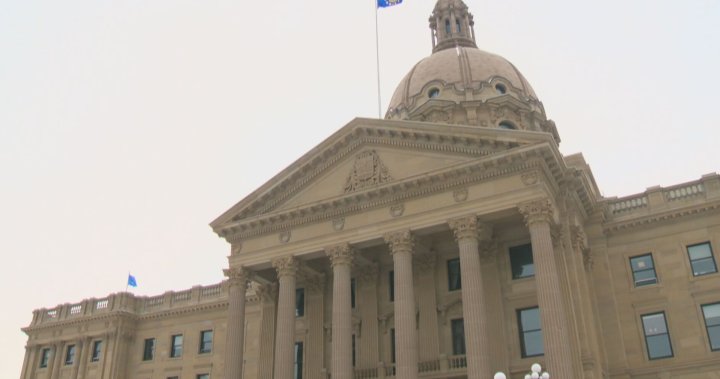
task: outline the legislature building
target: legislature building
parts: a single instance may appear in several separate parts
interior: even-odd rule
[[[472,15],[462,0],[438,0],[429,20],[433,53],[413,66],[398,85],[384,119],[354,119],[212,222],[212,229],[231,246],[226,280],[216,285],[173,291],[148,298],[124,292],[35,310],[30,325],[22,329],[28,337],[21,379],[253,379],[490,378],[499,370],[514,378],[524,378],[531,363],[540,362],[555,379],[720,378],[720,277],[716,257],[720,244],[720,175],[711,172],[695,181],[667,187],[650,187],[644,192],[621,198],[602,196],[588,164],[580,154],[563,156],[558,149],[561,135],[530,85],[514,65],[502,57],[477,49]]]

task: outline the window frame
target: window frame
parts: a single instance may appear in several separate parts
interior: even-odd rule
[[[75,363],[76,345],[72,344],[67,346],[65,350],[65,354],[64,365],[69,366],[67,365],[72,365]]]
[[[143,348],[142,361],[150,361],[154,360],[156,340],[153,336],[152,338],[148,338],[144,339]]]
[[[455,258],[449,259],[446,262],[447,277],[448,285],[448,292],[462,290],[462,282],[461,265],[460,258],[459,257]],[[451,275],[451,274],[455,269],[450,267],[456,267],[456,272]]]
[[[40,358],[38,368],[47,368],[49,363],[50,358],[51,348],[47,347],[49,348],[43,348],[40,353]]]
[[[394,302],[395,293],[394,282],[394,270],[390,270],[389,272],[388,270],[388,282],[389,280],[388,289],[388,294],[389,302]]]
[[[544,334],[542,329],[541,316],[539,306],[533,306],[531,307],[521,308],[516,310],[516,314],[520,346],[521,358],[528,358],[533,357],[544,356]],[[528,354],[526,345],[525,336],[530,333],[537,333],[539,331],[542,342],[542,352],[537,354]],[[537,309],[538,313],[538,320],[539,328],[526,330],[523,328],[522,317],[523,312],[531,311]]]
[[[640,317],[644,340],[647,356],[649,360],[655,360],[673,358],[674,356],[674,350],[672,346],[672,342],[669,329],[666,315],[665,311],[658,311],[660,312],[655,312],[643,314]],[[664,335],[667,337],[667,341],[670,352],[670,355],[653,357],[651,355],[650,349],[650,345],[648,342],[648,337],[661,336],[659,335]],[[662,333],[653,334],[649,336],[647,333],[645,322],[645,317],[656,316],[661,314],[664,323],[665,331],[666,332]]]
[[[175,334],[171,335],[170,345],[169,358],[178,358],[182,357],[184,348],[184,337],[182,333],[178,333],[180,334]],[[177,341],[178,337],[180,341],[179,346],[177,346]]]
[[[464,326],[464,318],[460,318],[456,319],[451,319],[451,335],[452,351],[453,355],[466,355],[467,351],[466,346]]]
[[[705,241],[703,242],[697,243],[689,245],[686,245],[685,249],[687,254],[691,272],[694,277],[699,277],[713,274],[718,273],[718,268],[717,264],[712,247],[711,241]],[[713,262],[714,271],[697,274],[694,266],[694,262],[703,261],[701,260],[706,260],[709,258]],[[710,255],[708,258],[704,258],[693,260],[690,253],[690,249],[696,247],[703,245],[707,245]]]
[[[92,349],[90,361],[92,362],[96,362],[100,361],[100,357],[102,352],[102,340],[95,340],[92,345]]]
[[[213,329],[206,330],[201,330],[199,337],[198,350],[198,354],[207,354],[212,353],[213,349],[214,337]],[[209,341],[206,341],[204,337],[207,335],[209,335]]]
[[[356,278],[351,278],[351,307],[352,309],[356,309],[357,283]]]
[[[527,243],[508,247],[508,257],[510,265],[510,272],[512,280],[518,280],[530,278],[535,278],[534,258],[532,244],[529,242]],[[517,256],[515,252],[520,251],[520,249],[525,247],[529,247],[529,251],[530,257],[532,261],[532,273],[523,275],[521,273],[516,276],[515,273],[513,261],[513,256]]]
[[[655,268],[654,258],[652,252],[641,254],[628,257],[633,284],[633,288],[638,288],[652,285],[659,284],[659,279],[657,271]],[[652,267],[646,268],[636,270],[633,264],[633,260],[639,259],[649,257]],[[646,272],[651,271],[653,272],[654,282],[643,283],[643,280],[639,280],[636,277],[636,273]]]
[[[711,351],[712,352],[720,351],[720,338],[718,339],[716,347],[713,347],[713,341],[710,332],[710,328],[716,329],[714,328],[720,329],[720,322],[716,325],[708,325],[708,320],[705,313],[705,308],[708,307],[715,306],[720,307],[720,302],[715,302],[713,303],[701,304],[701,312],[703,319],[708,339],[708,344]]]
[[[202,373],[200,374],[196,374],[196,379],[208,379],[210,378],[210,374],[208,373]]]
[[[303,379],[304,353],[304,347],[302,341],[297,341],[294,343],[293,360],[294,360],[293,365],[293,379]]]
[[[295,293],[296,296],[295,301],[295,317],[304,317],[305,315],[305,289],[302,287],[298,287],[300,288],[296,288]]]

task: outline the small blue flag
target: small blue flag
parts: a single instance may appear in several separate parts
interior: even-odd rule
[[[383,8],[397,5],[401,4],[403,0],[377,0],[377,7],[379,8]]]
[[[136,279],[133,275],[129,274],[128,273],[128,278],[127,285],[133,287],[137,287],[137,283]]]

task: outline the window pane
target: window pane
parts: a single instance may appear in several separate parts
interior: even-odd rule
[[[661,335],[649,336],[646,339],[648,347],[648,352],[650,360],[651,359],[670,357],[673,355],[670,343],[669,337],[666,333]]]
[[[100,357],[102,342],[103,341],[97,340],[99,341],[94,341],[93,346],[93,351],[91,359],[91,361],[96,362],[94,361],[99,361]]]
[[[642,317],[646,336],[649,336],[667,333],[664,314],[660,312],[660,314],[647,315]]]
[[[711,257],[712,255],[709,243],[704,243],[699,245],[689,246],[687,249],[691,260],[695,260],[705,258]]]
[[[654,268],[654,265],[652,255],[645,255],[631,258],[631,266],[634,271],[644,270]]]
[[[720,303],[717,304],[705,305],[702,307],[705,320],[706,321],[706,325],[711,326],[720,325]]]
[[[206,331],[202,331],[201,334],[201,338],[199,350],[200,353],[208,353],[212,351],[213,336],[213,332],[212,330],[208,330]]]
[[[707,327],[710,344],[712,350],[716,350],[720,349],[720,326]]]
[[[389,300],[390,302],[394,302],[394,271],[389,271],[388,276],[389,282],[388,286],[389,290]]]
[[[542,331],[534,331],[532,332],[528,332],[524,334],[524,356],[535,356],[544,354],[543,345],[543,338]]]
[[[710,258],[705,258],[697,260],[691,262],[692,267],[694,276],[702,275],[710,273],[713,273],[717,271],[715,263],[713,257],[708,257]]]
[[[466,352],[465,347],[464,324],[464,320],[462,319],[451,320],[452,339],[453,347],[453,355],[464,355]]]
[[[530,244],[519,246],[509,248],[510,256],[512,275],[513,279],[517,279],[526,277],[535,276],[532,253],[532,249]]]
[[[539,308],[534,308],[521,311],[521,326],[523,331],[537,330],[541,329],[540,317],[539,312]]]
[[[352,308],[356,308],[356,282],[355,278],[352,278],[351,281],[351,306]]]
[[[649,270],[645,270],[634,272],[634,277],[635,285],[638,286],[653,284],[657,283],[656,275],[654,269]]]
[[[461,289],[461,280],[460,261],[458,258],[447,261],[448,288],[449,291],[452,291]]]
[[[304,294],[304,288],[297,288],[296,291],[296,317],[300,317],[304,316],[304,307],[305,303]]]

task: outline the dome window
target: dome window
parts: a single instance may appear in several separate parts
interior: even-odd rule
[[[507,90],[506,86],[503,84],[499,83],[495,85],[495,88],[498,94],[502,95],[506,94]]]
[[[506,121],[502,121],[498,124],[499,128],[503,129],[512,130],[516,130],[517,128],[514,124],[509,121],[505,120]]]
[[[461,32],[461,27],[460,20],[456,19],[456,32],[459,33]]]
[[[437,88],[431,88],[428,92],[428,98],[432,99],[438,97],[440,93],[440,90]]]

